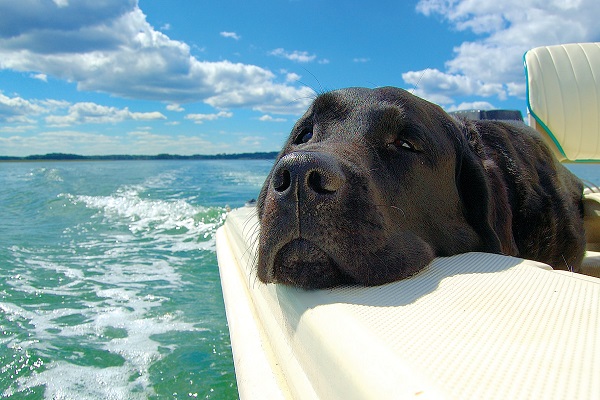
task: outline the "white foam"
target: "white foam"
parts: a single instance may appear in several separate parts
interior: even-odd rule
[[[150,338],[154,335],[175,331],[198,331],[202,330],[179,320],[179,315],[165,315],[153,318],[144,318],[139,309],[132,312],[114,308],[97,313],[93,321],[85,324],[62,328],[60,336],[87,337],[94,335],[101,336],[107,327],[125,328],[127,336],[123,338],[115,338],[107,342],[103,347],[107,352],[120,355],[124,360],[124,365],[99,368],[72,364],[65,361],[57,361],[45,366],[45,370],[26,376],[18,377],[15,381],[17,387],[8,389],[1,395],[9,397],[17,392],[21,392],[41,385],[45,387],[45,399],[127,399],[146,398],[154,394],[150,380],[149,367],[162,358],[158,343]],[[47,321],[40,325],[39,320],[47,320],[42,315],[33,316],[32,321],[37,328],[48,326]],[[22,315],[31,316],[31,313],[18,311]],[[36,336],[45,334],[36,329]],[[38,342],[29,344],[35,347]]]
[[[101,211],[103,216],[111,223],[126,224],[131,233],[142,238],[155,240],[159,248],[176,251],[201,249],[214,247],[214,232],[224,219],[226,209],[209,209],[201,206],[191,205],[187,201],[180,199],[170,201],[149,199],[140,197],[141,188],[135,187],[127,187],[110,196],[83,196],[63,195],[75,204],[82,203],[87,207]],[[207,239],[209,246],[198,244],[198,239]],[[209,212],[218,216],[208,217]]]
[[[148,317],[148,312],[161,305],[165,298],[152,295],[141,295],[133,289],[121,288],[113,289],[99,290],[97,294],[105,299],[101,304],[89,303],[89,308],[83,309],[28,310],[10,303],[0,303],[0,310],[10,322],[18,320],[31,326],[30,336],[36,338],[23,341],[15,337],[7,339],[6,346],[22,352],[34,352],[44,354],[54,347],[57,340],[62,341],[66,338],[81,338],[83,348],[89,347],[102,349],[111,354],[119,355],[124,360],[122,366],[97,367],[73,364],[62,360],[45,365],[45,370],[35,370],[28,376],[15,376],[14,384],[1,395],[9,397],[15,394],[41,385],[45,387],[45,398],[50,399],[119,399],[146,398],[154,394],[150,380],[149,367],[162,358],[161,346],[151,336],[176,331],[200,331],[205,330],[183,321],[180,313]],[[80,316],[85,322],[73,325],[59,324],[57,319],[69,316]],[[125,332],[124,337],[107,338],[105,334],[108,328],[121,329]],[[78,358],[83,354],[73,353],[73,357]]]
[[[19,324],[27,330],[29,338],[23,339],[23,335],[3,336],[3,345],[18,352],[36,354],[49,359],[57,359],[53,355],[64,341],[75,340],[84,348],[98,349],[123,359],[123,364],[116,366],[95,366],[77,365],[62,357],[15,378],[12,385],[0,395],[8,397],[44,385],[44,396],[49,399],[128,399],[145,398],[154,395],[149,372],[150,366],[163,357],[165,347],[152,338],[170,332],[194,332],[205,330],[183,320],[183,314],[161,312],[160,308],[166,301],[170,289],[179,289],[186,285],[177,267],[190,259],[174,253],[214,249],[214,233],[225,217],[225,209],[211,209],[191,204],[184,199],[156,200],[142,194],[151,184],[160,187],[174,178],[169,174],[162,174],[142,185],[122,187],[110,196],[61,195],[75,205],[82,205],[97,212],[93,218],[62,232],[68,244],[57,254],[15,246],[10,248],[15,260],[21,260],[20,265],[6,281],[15,292],[21,292],[31,297],[62,296],[68,306],[50,304],[31,306],[0,303],[0,311],[8,320]],[[43,276],[52,276],[52,282],[44,282]],[[76,359],[83,356],[83,352],[71,354]]]
[[[48,364],[48,369],[40,373],[33,373],[30,377],[17,379],[18,388],[5,391],[2,396],[10,397],[20,392],[40,386],[45,386],[44,397],[48,399],[57,400],[78,399],[85,400],[108,399],[112,400],[139,399],[145,399],[155,394],[151,388],[136,381],[129,381],[130,371],[123,367],[96,368],[76,365],[61,361]]]
[[[223,178],[228,181],[236,185],[250,185],[259,188],[263,185],[266,176],[246,171],[228,171],[223,174]]]

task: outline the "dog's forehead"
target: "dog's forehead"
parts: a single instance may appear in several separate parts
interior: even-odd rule
[[[317,116],[319,120],[331,120],[344,118],[351,118],[352,116],[369,117],[374,117],[385,114],[389,116],[392,115],[398,119],[402,119],[404,115],[404,110],[403,105],[407,102],[406,95],[408,93],[401,89],[395,88],[383,88],[373,89],[356,87],[337,90],[325,93],[318,96],[313,102],[307,114]]]
[[[347,140],[359,139],[367,135],[372,138],[389,139],[390,135],[402,134],[420,143],[423,148],[427,150],[427,154],[454,154],[456,147],[461,142],[459,129],[453,123],[453,119],[438,106],[399,88],[385,87],[373,89],[356,87],[336,90],[322,94],[315,99],[306,113],[296,124],[296,129],[304,128],[309,125],[318,126],[323,137]]]

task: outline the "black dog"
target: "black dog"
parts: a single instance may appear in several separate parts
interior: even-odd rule
[[[398,88],[349,88],[320,95],[295,126],[262,189],[257,204],[260,223],[258,274],[260,281],[286,284],[307,288],[323,288],[345,283],[378,285],[409,277],[424,268],[434,257],[476,251],[506,254],[545,262],[556,268],[578,270],[585,251],[585,237],[583,225],[582,182],[559,163],[535,131],[527,127],[499,122],[458,120],[445,113],[441,108]]]

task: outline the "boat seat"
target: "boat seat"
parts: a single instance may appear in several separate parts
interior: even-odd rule
[[[552,149],[560,161],[573,162],[600,161],[600,43],[579,43],[535,48],[525,53],[524,59],[527,87],[527,105],[530,125],[538,131]]]
[[[529,124],[538,131],[561,162],[600,162],[600,43],[578,43],[535,48],[525,53],[524,59],[527,87],[527,101]],[[600,276],[600,189],[587,189],[584,193],[584,221],[587,239],[587,252],[582,272],[588,275]]]

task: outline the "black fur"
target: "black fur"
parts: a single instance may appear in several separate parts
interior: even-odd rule
[[[474,251],[492,252],[539,260],[557,268],[578,270],[585,250],[582,210],[582,183],[555,159],[536,132],[522,124],[454,119],[440,108],[401,89],[388,87],[378,89],[350,88],[320,95],[295,126],[263,187],[257,203],[260,225],[258,275],[263,282],[276,282],[307,288],[323,288],[345,283],[377,285],[405,278],[419,271],[436,257]]]

